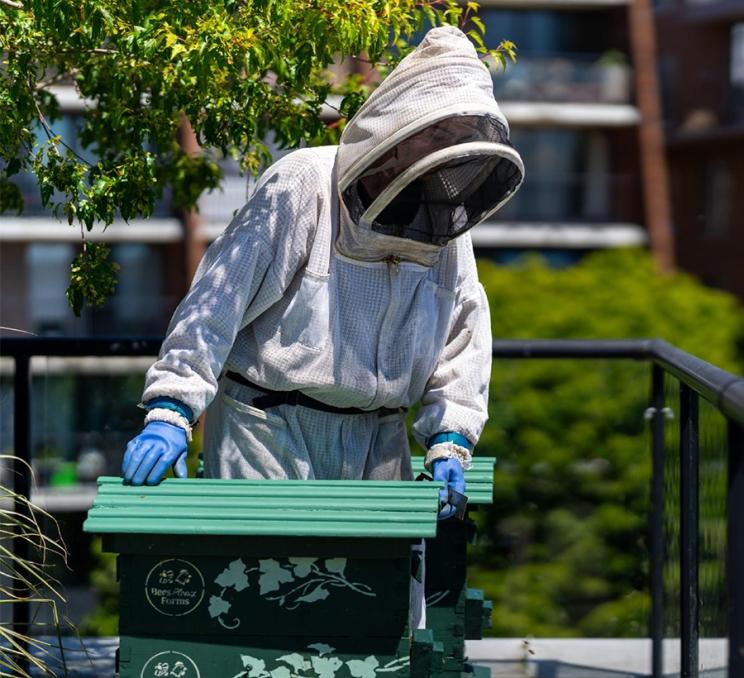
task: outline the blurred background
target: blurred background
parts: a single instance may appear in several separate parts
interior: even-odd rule
[[[507,38],[518,44],[518,63],[493,73],[494,90],[526,167],[525,186],[507,206],[472,233],[483,282],[490,299],[494,338],[629,338],[658,336],[734,373],[744,373],[744,190],[744,0],[489,0],[480,9],[490,47]],[[647,366],[619,361],[495,362],[491,384],[491,419],[475,453],[497,457],[494,506],[478,516],[484,537],[473,549],[472,583],[494,600],[493,636],[642,637],[649,635],[648,538],[650,470]],[[206,246],[221,232],[251,190],[232,161],[225,161],[223,191],[203,196],[196,212],[178,213],[165,198],[149,221],[115,225],[91,237],[108,241],[121,268],[115,294],[103,308],[74,317],[64,296],[71,261],[79,246],[79,233],[42,210],[33,175],[22,179],[26,209],[22,216],[0,216],[0,323],[3,335],[131,337],[161,335]],[[68,594],[70,616],[85,634],[116,634],[114,564],[81,529],[99,474],[117,475],[126,441],[141,429],[142,411],[137,409],[145,371],[153,358],[80,358],[35,357],[32,361],[32,453],[37,482],[32,498],[58,519],[71,554],[69,568],[58,568]],[[724,636],[724,576],[725,421],[713,409],[703,412],[706,423],[701,454],[703,635]],[[0,356],[0,453],[13,452],[13,360]],[[73,89],[57,88],[64,115],[55,130],[73,145],[83,106]],[[675,506],[675,428],[669,421],[669,506]],[[677,527],[672,509],[667,516],[668,554],[673,563]],[[671,597],[680,586],[671,563],[664,583]],[[665,625],[670,636],[680,633],[672,605]],[[666,384],[670,403],[677,402],[673,384]]]

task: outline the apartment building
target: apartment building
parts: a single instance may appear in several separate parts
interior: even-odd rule
[[[744,0],[657,0],[655,15],[659,42],[667,152],[669,160],[678,263],[681,267],[695,273],[707,284],[733,292],[744,301],[744,229],[742,225],[744,210],[744,193],[739,189],[744,183]]]
[[[524,157],[527,178],[519,194],[491,221],[473,231],[474,242],[480,253],[507,262],[525,249],[539,250],[556,265],[571,264],[589,249],[646,244],[649,240],[644,224],[643,190],[641,181],[638,130],[641,114],[635,103],[634,86],[627,3],[615,1],[493,0],[484,3],[481,12],[492,47],[504,38],[518,43],[519,60],[504,73],[494,73],[494,91],[511,125],[513,141]]]

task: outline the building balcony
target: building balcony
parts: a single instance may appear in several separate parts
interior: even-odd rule
[[[640,200],[640,179],[633,175],[583,172],[574,174],[562,172],[562,168],[556,166],[553,174],[528,174],[524,184],[520,190],[493,218],[492,222],[526,222],[591,224],[600,223],[640,223],[642,216],[642,204]]]
[[[685,0],[685,18],[689,20],[701,22],[732,22],[744,19],[744,4],[739,0]]]
[[[540,57],[520,56],[516,63],[509,65],[505,71],[493,70],[494,93],[498,101],[541,102],[562,103],[629,104],[632,99],[632,71],[621,55],[612,53],[604,56],[595,56],[563,54],[550,57]]]

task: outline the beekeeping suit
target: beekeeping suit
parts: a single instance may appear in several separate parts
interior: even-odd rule
[[[411,463],[404,421],[406,409],[420,402],[413,427],[415,437],[428,448],[427,464],[439,458],[456,458],[466,467],[487,417],[487,394],[491,363],[491,336],[487,301],[477,277],[469,229],[498,209],[518,189],[524,173],[521,159],[508,140],[508,126],[492,94],[492,80],[467,38],[455,27],[432,29],[418,48],[396,67],[349,122],[337,146],[302,149],[285,156],[266,171],[249,201],[204,255],[190,290],[173,315],[159,360],[148,370],[143,398],[150,421],[183,425],[182,418],[194,420],[209,406],[204,444],[206,476],[229,478],[409,479]],[[130,469],[147,455],[136,445],[128,452]],[[160,480],[141,465],[135,484]],[[174,413],[173,401],[186,409]]]

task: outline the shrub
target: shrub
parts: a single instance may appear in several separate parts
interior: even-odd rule
[[[643,415],[648,403],[651,370],[647,364],[617,360],[494,360],[490,399],[490,418],[476,454],[497,456],[494,505],[480,517],[483,541],[475,550],[470,584],[480,586],[494,602],[494,636],[646,635],[645,611],[648,601],[648,540],[650,469],[650,444]],[[610,339],[659,337],[725,369],[740,372],[744,330],[743,312],[730,294],[706,288],[687,274],[657,275],[647,254],[637,250],[615,250],[591,254],[575,267],[557,270],[547,267],[539,257],[527,258],[518,267],[500,267],[488,261],[479,262],[480,275],[489,299],[494,337],[520,339]]]

